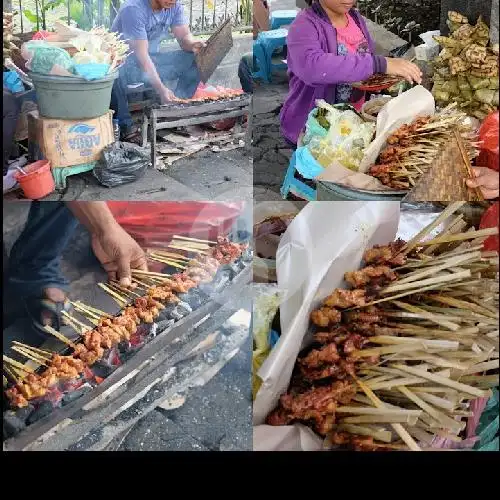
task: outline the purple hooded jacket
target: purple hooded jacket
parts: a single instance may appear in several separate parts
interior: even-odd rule
[[[337,56],[337,40],[336,31],[323,9],[317,2],[312,7],[302,10],[290,26],[287,39],[287,58],[289,73],[289,92],[280,114],[282,135],[289,141],[295,144],[306,123],[308,115],[315,106],[316,100],[323,99],[331,104],[335,104],[336,84],[362,81],[377,73],[383,73],[387,70],[385,57],[374,55],[374,44],[364,20],[357,10],[351,9],[349,13],[360,28],[366,39],[371,53],[365,54],[352,54],[344,56]]]

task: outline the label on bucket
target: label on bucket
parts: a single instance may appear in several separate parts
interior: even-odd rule
[[[80,121],[36,118],[36,126],[37,142],[45,158],[49,160],[53,168],[74,166],[99,160],[104,147],[114,142],[112,119],[112,111],[98,118]]]

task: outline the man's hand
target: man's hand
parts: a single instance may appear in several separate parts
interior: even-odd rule
[[[134,239],[116,223],[109,227],[107,231],[92,234],[92,248],[95,255],[107,273],[109,280],[118,280],[123,287],[129,287],[132,285],[131,276],[131,269],[147,270],[147,261],[144,252]]]
[[[500,180],[498,172],[489,168],[483,167],[476,167],[472,169],[475,177],[474,179],[469,179],[466,181],[468,188],[480,188],[485,199],[494,199],[499,197],[499,184]]]
[[[162,104],[166,104],[170,102],[178,100],[172,91],[167,88],[163,86],[163,88],[158,92],[160,97],[161,101]]]
[[[202,48],[206,47],[206,43],[201,41],[193,41],[191,45],[191,50],[194,54],[198,54],[200,52]]]

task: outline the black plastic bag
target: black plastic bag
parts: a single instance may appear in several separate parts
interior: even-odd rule
[[[107,187],[114,187],[133,182],[143,177],[150,163],[150,158],[149,151],[145,153],[144,149],[135,144],[123,142],[116,142],[106,147],[103,151],[101,159],[98,161],[93,171],[94,175],[101,184]]]

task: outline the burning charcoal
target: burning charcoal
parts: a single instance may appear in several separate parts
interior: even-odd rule
[[[116,367],[113,366],[100,360],[92,366],[92,370],[95,376],[102,378],[106,378],[107,377],[114,371]]]
[[[88,392],[92,390],[92,386],[89,384],[84,384],[84,385],[77,390],[76,390],[65,395],[62,400],[62,406],[64,406],[74,401],[82,396]]]
[[[3,421],[4,439],[7,438],[13,437],[26,428],[25,422],[16,416],[15,412],[9,411],[5,413],[4,412]]]
[[[181,301],[177,304],[177,308],[176,309],[180,312],[185,311],[185,315],[187,315],[193,312],[193,311],[189,304]]]
[[[166,305],[164,309],[160,310],[160,313],[156,321],[158,323],[163,322],[161,321],[169,320],[171,315],[171,312],[176,308],[176,304],[174,304],[170,303]]]
[[[161,321],[157,325],[157,329],[156,334],[158,334],[158,332],[163,332],[169,328],[175,323],[175,319],[169,319]],[[148,339],[149,340],[152,338],[154,338],[152,334]]]
[[[184,314],[183,314],[177,310],[177,307],[171,314],[171,318],[176,321],[178,321],[184,317]]]
[[[27,423],[30,425],[50,414],[54,408],[53,404],[49,401],[43,401],[29,417],[28,416]]]
[[[34,406],[30,404],[30,405],[27,406],[23,408],[19,408],[15,413],[16,417],[23,421],[24,422],[26,422],[28,418],[34,410]]]
[[[203,296],[199,292],[197,288],[193,288],[188,293],[182,294],[178,296],[181,301],[185,303],[189,304],[192,310],[199,308],[203,302]]]

